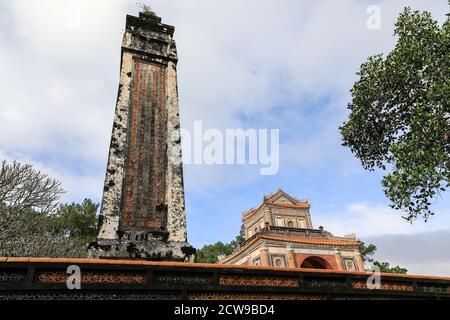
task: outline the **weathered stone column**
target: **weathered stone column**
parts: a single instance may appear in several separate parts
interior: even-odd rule
[[[360,253],[357,253],[356,256],[355,255],[358,271],[362,271],[362,272],[366,271],[364,266],[364,262],[363,261]]]
[[[336,264],[338,268],[338,270],[345,270],[345,268],[343,264],[342,255],[340,251],[341,250],[335,250],[334,252],[335,256]]]
[[[293,248],[289,247],[287,249],[288,267],[291,268],[295,268],[297,267],[296,264],[294,252]]]
[[[90,256],[106,258],[130,258],[154,260],[186,260],[193,253],[193,249],[187,242],[180,129],[176,66],[178,58],[175,43],[173,39],[174,27],[161,23],[161,19],[155,15],[140,13],[138,17],[126,16],[126,28],[123,38],[119,89],[115,114],[98,230],[97,242],[90,245]]]
[[[272,217],[271,208],[267,206],[264,210],[264,221],[265,225],[269,230],[272,225]]]
[[[268,251],[268,248],[264,246],[260,248],[260,256],[261,266],[270,266]]]

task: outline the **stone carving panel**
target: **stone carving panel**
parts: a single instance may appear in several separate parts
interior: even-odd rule
[[[324,300],[325,296],[318,295],[287,293],[237,293],[215,292],[200,292],[196,293],[189,293],[189,300]]]
[[[137,273],[115,272],[83,272],[81,275],[81,283],[113,283],[136,284],[140,284],[145,283],[145,273]],[[70,275],[64,272],[39,272],[36,277],[38,282],[45,283],[65,283]]]
[[[12,271],[0,271],[0,282],[20,282],[25,280],[25,273],[16,272]]]
[[[144,292],[140,293],[135,291],[127,292],[122,291],[118,292],[104,291],[89,292],[69,291],[65,292],[33,292],[29,291],[19,292],[0,293],[0,301],[5,300],[180,300],[180,294],[175,292]]]
[[[412,284],[408,284],[395,282],[381,282],[380,287],[378,290],[401,291],[414,291]],[[368,289],[366,281],[352,281],[352,287],[355,289]]]
[[[213,281],[210,276],[203,274],[196,274],[192,273],[192,274],[168,273],[160,273],[155,275],[154,282],[160,284],[179,284],[196,285],[200,285],[209,284]]]
[[[347,282],[346,284],[345,280],[339,279],[328,279],[315,278],[311,279],[305,279],[304,282],[305,286],[309,288],[346,288],[347,286]]]
[[[298,287],[298,278],[282,277],[256,276],[250,276],[228,275],[221,275],[219,279],[219,285],[236,286],[258,286],[281,287]]]
[[[128,138],[129,145],[126,163],[126,173],[123,193],[124,197],[122,212],[121,230],[137,229],[141,230],[148,229],[164,229],[166,208],[165,199],[165,188],[166,164],[167,157],[166,152],[166,112],[165,103],[166,99],[165,80],[165,66],[153,64],[142,60],[135,60],[134,65],[133,83],[131,95]]]

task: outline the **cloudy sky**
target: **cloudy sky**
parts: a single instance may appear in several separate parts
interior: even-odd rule
[[[389,50],[394,46],[393,24],[404,6],[431,11],[437,20],[443,21],[448,10],[447,0],[385,1],[343,0],[336,1],[262,0],[153,0],[149,3],[165,23],[174,25],[179,57],[178,76],[182,127],[191,130],[195,121],[202,121],[205,128],[255,128],[280,129],[280,170],[276,176],[261,176],[256,165],[185,165],[185,181],[189,240],[196,247],[217,241],[231,241],[239,231],[242,212],[258,205],[265,195],[280,187],[297,198],[308,198],[312,204],[313,223],[339,235],[355,233],[362,239],[378,245],[378,258],[408,268],[410,273],[450,275],[450,200],[447,193],[436,205],[437,215],[428,222],[418,221],[411,225],[402,220],[401,213],[390,210],[380,185],[382,172],[365,172],[349,150],[341,146],[338,127],[346,118],[349,93],[359,66],[368,56]],[[80,201],[87,196],[100,202],[119,76],[120,48],[126,14],[138,14],[136,1],[114,0],[43,0],[39,1],[3,0],[0,5],[0,158],[29,162],[50,175],[61,180],[67,192],[62,201]],[[367,29],[368,9],[371,5],[379,6],[381,15],[380,29]]]

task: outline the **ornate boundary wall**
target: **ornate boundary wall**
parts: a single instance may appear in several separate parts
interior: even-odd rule
[[[28,299],[41,300],[75,299],[80,300],[101,299],[105,300],[122,299],[145,300],[153,299],[226,300],[291,300],[388,299],[450,299],[450,278],[381,274],[381,284],[379,289],[367,289],[369,273],[320,270],[232,266],[228,265],[116,260],[24,258],[0,258],[0,300]],[[79,266],[81,271],[81,290],[68,290],[66,282],[70,275],[66,272],[69,265]]]

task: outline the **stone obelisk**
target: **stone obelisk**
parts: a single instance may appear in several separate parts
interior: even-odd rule
[[[161,23],[161,19],[153,14],[140,12],[139,17],[127,15],[126,20],[126,28],[123,38],[121,56],[120,80],[100,215],[97,242],[90,244],[89,256],[100,258],[186,261],[194,250],[187,241],[181,146],[179,111],[177,87],[177,52],[173,37],[174,27]]]

